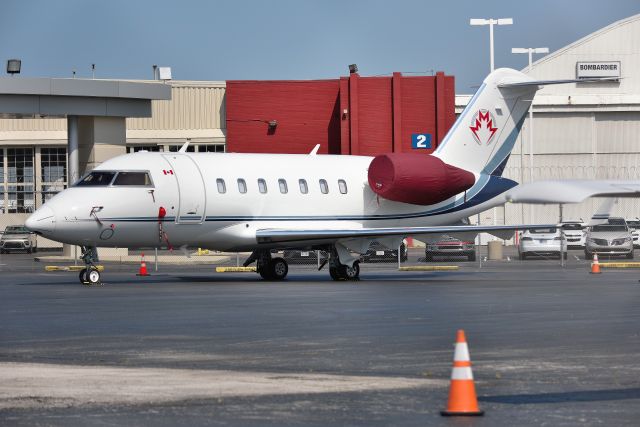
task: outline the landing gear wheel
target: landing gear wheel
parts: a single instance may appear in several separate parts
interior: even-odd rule
[[[83,268],[79,273],[79,277],[80,283],[84,285],[88,285],[89,284],[87,279],[86,276],[87,272],[87,268]]]
[[[288,265],[283,258],[275,258],[271,260],[268,266],[269,272],[272,280],[284,280],[288,273]]]
[[[341,277],[346,280],[358,280],[360,271],[359,265],[359,261],[354,261],[353,266],[351,267],[342,264],[339,268],[339,272]]]
[[[262,278],[262,279],[267,280],[272,280],[272,278],[270,274],[270,271],[268,265],[261,268],[258,268],[258,272]]]
[[[102,284],[100,280],[100,273],[97,269],[92,267],[92,268],[87,269],[86,277],[87,281],[90,285],[97,285]]]

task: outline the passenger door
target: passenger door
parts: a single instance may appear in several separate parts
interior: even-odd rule
[[[176,153],[163,155],[170,165],[177,180],[179,193],[179,201],[178,214],[176,219],[177,223],[187,224],[188,223],[197,224],[202,223],[205,214],[206,198],[203,178],[199,168],[189,155]]]

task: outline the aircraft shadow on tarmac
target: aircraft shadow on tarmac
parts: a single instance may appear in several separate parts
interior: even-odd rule
[[[477,397],[479,401],[512,404],[542,404],[555,403],[578,402],[612,401],[617,400],[636,399],[640,398],[640,388],[631,388],[627,389],[591,390],[582,391],[527,394],[507,395]]]

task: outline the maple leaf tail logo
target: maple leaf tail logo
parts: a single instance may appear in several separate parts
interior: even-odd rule
[[[498,129],[497,127],[494,127],[494,118],[488,110],[479,110],[472,120],[472,124],[470,129],[477,143],[481,145],[485,143],[489,145]]]

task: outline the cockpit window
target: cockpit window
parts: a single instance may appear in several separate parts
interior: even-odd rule
[[[82,179],[75,185],[80,186],[108,186],[111,182],[115,176],[115,172],[93,171]]]
[[[151,180],[147,172],[118,172],[118,173],[113,183],[114,186],[151,186]]]

